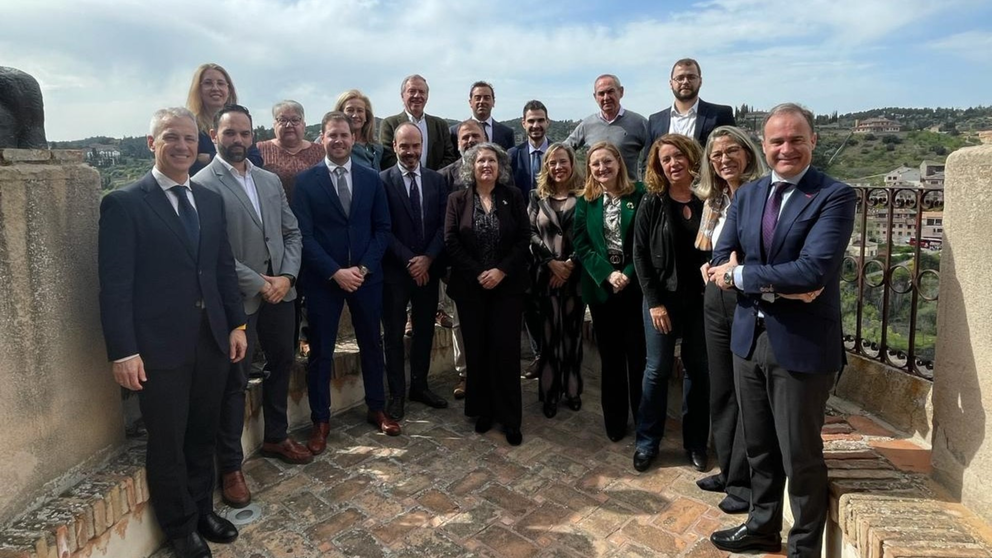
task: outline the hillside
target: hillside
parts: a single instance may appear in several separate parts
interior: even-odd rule
[[[834,129],[822,129],[814,154],[814,165],[832,175],[850,182],[883,184],[884,174],[902,165],[918,167],[923,160],[943,162],[950,153],[962,147],[978,144],[978,139],[973,135],[955,135],[926,131],[913,131],[882,135],[856,134]],[[837,153],[842,144],[844,149]]]

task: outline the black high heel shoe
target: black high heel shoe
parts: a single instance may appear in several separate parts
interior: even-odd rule
[[[549,399],[545,401],[543,407],[543,414],[549,419],[554,417],[557,413],[558,406],[557,402]]]
[[[573,398],[566,398],[565,403],[566,406],[573,411],[580,411],[582,404],[580,395]]]

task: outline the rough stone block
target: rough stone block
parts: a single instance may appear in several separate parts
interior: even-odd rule
[[[60,163],[82,163],[85,159],[85,152],[81,150],[55,149],[50,151],[53,161]]]
[[[10,165],[18,163],[34,163],[47,162],[52,159],[50,150],[42,149],[23,149],[5,148],[0,151],[0,164],[6,165]]]

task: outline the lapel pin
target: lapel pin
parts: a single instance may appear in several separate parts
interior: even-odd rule
[[[634,205],[633,202],[627,202],[626,207],[629,209],[634,209]]]
[[[507,200],[503,199],[505,200],[502,200],[502,204],[504,205],[508,205],[508,204]]]

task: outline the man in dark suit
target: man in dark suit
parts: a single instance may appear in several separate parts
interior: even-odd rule
[[[472,112],[472,119],[480,123],[484,131],[484,141],[488,141],[496,144],[507,150],[513,147],[515,139],[513,130],[507,126],[495,121],[490,114],[495,104],[495,96],[493,86],[487,82],[477,81],[470,87],[469,105]],[[460,124],[454,124],[449,127],[452,145],[458,145],[457,135]]]
[[[292,203],[292,207],[298,219],[303,241],[303,270],[301,276],[301,287],[307,299],[311,354],[308,375],[308,395],[314,425],[307,446],[315,456],[325,451],[330,419],[330,383],[339,322],[344,303],[348,304],[360,353],[368,422],[390,436],[401,434],[400,425],[386,415],[383,384],[384,364],[379,325],[382,309],[383,284],[382,259],[389,242],[390,218],[383,183],[375,171],[351,162],[351,151],[354,140],[350,127],[350,120],[343,112],[326,113],[322,120],[322,141],[327,155],[324,161],[298,175]]]
[[[712,104],[698,98],[702,80],[701,71],[697,61],[689,57],[677,61],[672,67],[670,83],[675,100],[672,106],[649,116],[650,145],[661,136],[670,133],[686,135],[694,138],[704,147],[711,132],[717,127],[724,125],[736,125],[732,108],[728,106]]]
[[[531,191],[536,189],[544,154],[547,152],[549,144],[546,134],[549,124],[546,105],[537,100],[532,100],[525,104],[523,110],[522,125],[527,135],[527,140],[509,150],[508,154],[513,174],[513,182],[521,191],[525,200],[529,200]],[[538,297],[535,293],[529,292],[525,295],[524,318],[530,347],[534,358],[524,371],[523,378],[536,379],[542,364],[542,333],[543,324]]]
[[[235,266],[226,232],[223,202],[219,196],[190,181],[188,171],[197,155],[198,133],[194,117],[187,109],[171,108],[155,112],[146,142],[155,155],[155,168],[139,180],[102,198],[99,234],[100,317],[115,380],[124,388],[136,391],[148,434],[146,465],[149,490],[159,523],[179,557],[211,556],[204,539],[223,543],[232,542],[239,534],[231,523],[214,513],[212,501],[214,447],[219,416],[219,407],[231,362],[241,361],[246,351],[245,323]]]
[[[444,264],[440,259],[444,244],[443,235],[444,217],[447,201],[447,190],[443,178],[437,173],[420,166],[421,138],[419,129],[413,123],[401,123],[395,130],[393,148],[399,159],[399,164],[381,172],[380,176],[385,185],[392,226],[389,238],[389,249],[383,259],[384,288],[382,321],[384,335],[385,359],[390,398],[387,410],[391,418],[399,420],[403,417],[406,388],[404,354],[404,334],[407,304],[411,309],[412,337],[410,349],[410,400],[423,403],[434,408],[447,408],[447,402],[429,389],[427,380],[434,332],[435,317],[438,306],[439,280],[444,272]]]
[[[752,500],[748,520],[738,527],[713,533],[710,540],[720,549],[736,552],[747,550],[779,551],[783,509],[783,488],[788,477],[790,502],[795,520],[788,538],[788,556],[819,556],[829,503],[827,477],[821,437],[826,402],[836,374],[844,364],[839,287],[840,268],[854,227],[856,196],[852,188],[809,166],[816,141],[813,116],[807,109],[788,102],[771,109],[764,123],[763,149],[772,174],[738,190],[716,249],[708,277],[723,289],[738,289],[731,344],[747,456],[751,471]]]
[[[262,403],[264,414],[265,432],[261,451],[264,456],[276,457],[289,464],[304,464],[312,461],[312,455],[307,448],[288,437],[287,403],[290,374],[295,354],[295,283],[300,267],[302,243],[297,221],[289,206],[278,176],[254,165],[247,157],[247,150],[253,144],[252,121],[247,109],[239,105],[230,105],[217,112],[210,134],[217,148],[217,156],[192,179],[220,196],[224,201],[228,236],[234,258],[245,312],[248,316],[248,357],[232,368],[222,402],[217,461],[221,471],[223,502],[240,509],[250,503],[251,495],[241,470],[244,458],[241,441],[244,426],[245,392],[255,346],[259,343],[265,355],[269,375],[263,380]]]
[[[405,78],[401,85],[401,96],[404,106],[404,111],[396,115],[388,117],[382,120],[379,139],[384,148],[381,168],[387,168],[396,164],[397,160],[396,153],[392,150],[393,138],[397,126],[403,122],[410,122],[416,125],[425,139],[420,161],[421,165],[436,171],[458,159],[446,122],[441,118],[425,114],[424,110],[429,96],[429,86],[422,76],[415,74]]]

